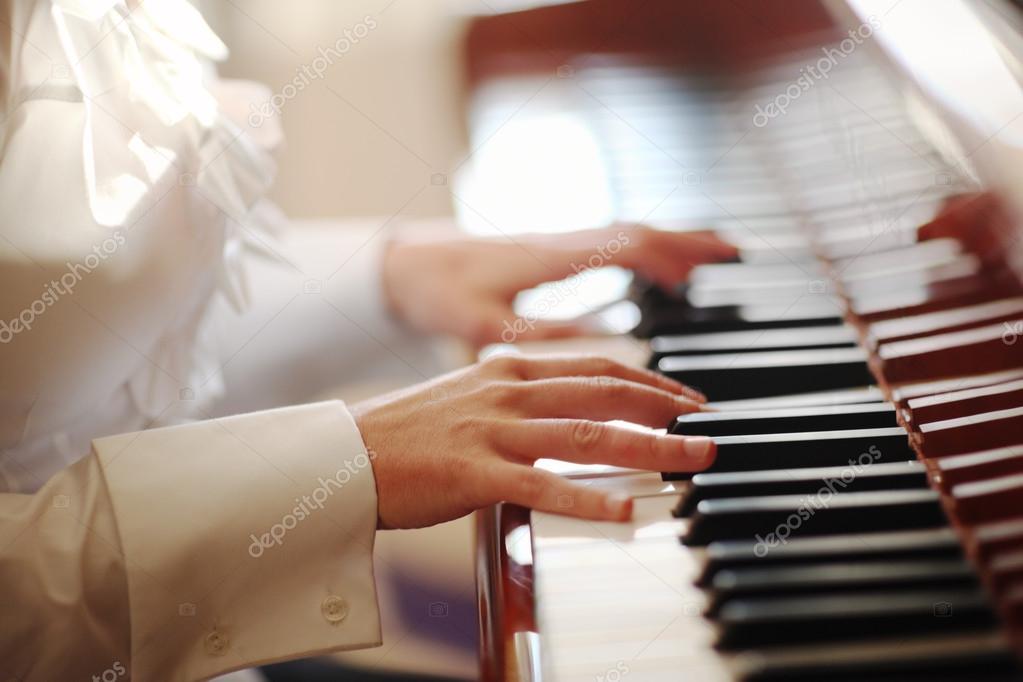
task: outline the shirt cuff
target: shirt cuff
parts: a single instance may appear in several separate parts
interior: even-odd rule
[[[328,401],[98,439],[93,445],[107,484],[124,553],[130,604],[133,679],[200,680],[244,667],[329,652],[380,645],[381,635],[372,561],[378,507],[371,453],[367,452],[354,421],[341,402]]]

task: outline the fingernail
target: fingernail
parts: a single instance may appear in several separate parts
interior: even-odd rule
[[[683,384],[669,378],[665,377],[669,386],[672,391],[676,393],[683,394],[687,392],[687,387]]]
[[[690,387],[684,387],[684,392],[691,397],[696,400],[700,402],[706,402],[707,398],[704,394]]]
[[[609,493],[604,500],[604,506],[610,517],[614,519],[626,519],[631,515],[632,499],[627,495],[620,493]]]
[[[691,396],[680,396],[677,400],[677,405],[676,409],[682,414],[696,412],[700,412],[705,410],[705,403],[702,402]]]
[[[708,458],[714,445],[713,441],[709,437],[703,436],[696,436],[692,437],[687,437],[684,442],[684,448],[686,455],[693,458],[702,459]]]

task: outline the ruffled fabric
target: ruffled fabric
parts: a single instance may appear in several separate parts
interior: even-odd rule
[[[194,182],[198,191],[234,221],[244,221],[250,209],[272,184],[276,168],[268,150],[257,145],[239,126],[221,113],[221,104],[208,86],[214,77],[210,63],[227,57],[227,49],[187,0],[148,0],[131,10],[124,0],[52,0],[52,9],[67,63],[81,92],[88,122],[95,116],[96,102],[102,99],[105,112],[120,118],[136,133],[138,162],[143,167],[171,163],[184,184]],[[86,126],[83,145],[90,202],[98,224],[118,226],[134,213],[145,187],[126,179],[126,169],[97,152],[90,125]],[[240,306],[244,304],[244,279],[236,257],[231,257],[222,284],[229,297]],[[238,251],[236,241],[252,241],[234,224],[226,252],[230,256]]]
[[[7,81],[6,111],[13,111],[21,102],[41,98],[80,103],[84,118],[81,154],[89,212],[97,225],[112,229],[129,228],[168,195],[167,186],[187,199],[181,210],[197,243],[186,246],[208,260],[191,262],[196,285],[185,292],[154,346],[143,349],[149,362],[138,364],[116,396],[95,396],[96,410],[43,432],[32,426],[49,421],[35,410],[25,420],[25,437],[8,457],[21,460],[14,476],[38,482],[85,453],[98,425],[121,431],[193,418],[223,393],[218,354],[208,331],[208,313],[214,294],[222,294],[238,312],[250,305],[244,263],[252,254],[274,258],[278,252],[273,237],[284,218],[263,199],[277,172],[270,147],[281,138],[275,119],[264,120],[258,131],[250,129],[244,116],[250,102],[267,101],[271,93],[260,85],[218,80],[213,63],[228,56],[226,47],[187,0],[150,0],[130,4],[122,0],[25,0],[13,6],[12,57],[0,79]],[[119,413],[111,424],[103,405]],[[22,488],[16,480],[5,487]]]
[[[209,63],[227,58],[227,48],[187,0],[149,0],[132,8],[122,0],[53,0],[53,11],[64,52],[83,97],[88,118],[94,115],[94,101],[101,96],[106,110],[129,117],[139,139],[139,163],[143,166],[165,162],[173,164],[182,184],[194,184],[196,192],[224,213],[224,253],[216,274],[218,288],[239,312],[248,306],[250,296],[243,263],[249,251],[272,255],[270,226],[250,211],[272,183],[276,168],[268,150],[255,143],[236,122],[223,115],[221,104],[208,85],[217,81]],[[131,381],[131,390],[141,410],[154,420],[182,390],[169,376],[191,375],[210,400],[222,391],[213,348],[205,348],[201,317],[184,320],[177,333],[164,338],[155,351],[155,368],[141,372]],[[105,162],[104,154],[96,154],[88,124],[83,142],[86,177],[91,178],[89,194],[95,220],[103,225],[120,225],[136,212],[146,188],[140,183],[125,181],[125,168]],[[270,95],[255,85],[250,94]]]

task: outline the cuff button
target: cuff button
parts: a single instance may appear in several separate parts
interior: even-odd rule
[[[215,630],[206,635],[204,642],[204,649],[208,654],[216,656],[223,655],[226,651],[229,645],[229,640],[227,636],[219,631]]]
[[[330,595],[323,600],[321,604],[321,611],[325,619],[332,624],[337,624],[343,621],[347,617],[349,609],[346,600],[339,596],[335,595]]]

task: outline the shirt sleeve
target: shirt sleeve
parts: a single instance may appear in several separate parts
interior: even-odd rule
[[[36,495],[0,495],[0,596],[6,615],[0,622],[0,656],[8,673],[21,680],[88,679],[108,670],[140,680],[196,680],[263,663],[381,644],[381,636],[372,565],[377,514],[372,459],[343,403],[332,401],[95,439],[91,454],[54,477]]]
[[[222,367],[226,392],[221,410],[233,413],[298,402],[310,395],[328,394],[341,385],[392,388],[431,377],[450,368],[450,358],[444,354],[444,345],[419,333],[389,311],[381,276],[381,260],[391,238],[387,218],[293,221],[279,234],[279,259],[250,258],[245,267],[252,286],[252,306],[240,316],[220,300],[211,314],[220,355],[231,360]]]

